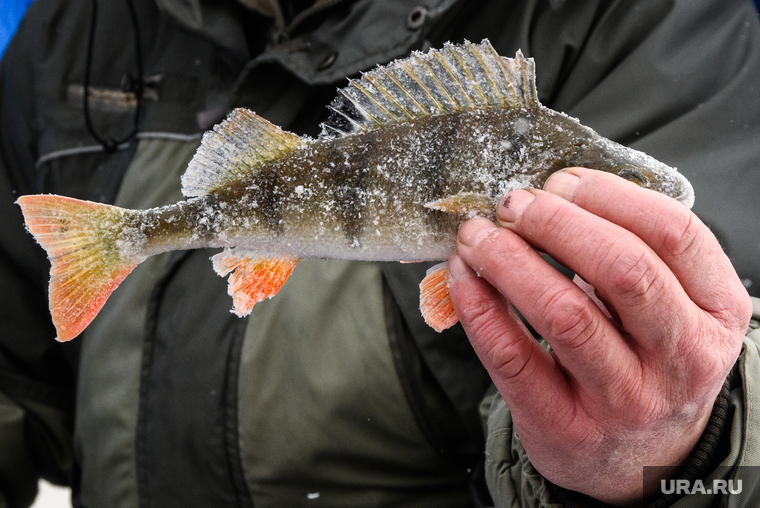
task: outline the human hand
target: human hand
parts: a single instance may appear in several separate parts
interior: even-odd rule
[[[510,409],[514,426],[534,467],[553,483],[615,505],[633,502],[654,491],[658,485],[643,486],[643,465],[678,465],[684,461],[701,436],[723,382],[738,357],[752,310],[750,298],[713,234],[685,205],[607,173],[572,167],[553,175],[541,190],[511,192],[496,210],[499,227],[483,217],[472,219],[461,226],[457,252],[449,261],[448,287],[455,308],[473,346]],[[593,285],[615,318],[609,320],[584,292],[540,257],[535,249],[546,252]],[[551,346],[551,354],[541,347],[518,318],[512,304]]]

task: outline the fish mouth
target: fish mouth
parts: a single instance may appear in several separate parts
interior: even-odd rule
[[[690,209],[694,206],[695,198],[693,187],[686,177],[672,168],[668,168],[667,174],[654,174],[652,180],[648,181],[648,187],[658,191],[678,201]]]
[[[635,168],[627,167],[620,170],[616,175],[635,184],[641,187],[646,188],[650,188],[650,182],[648,178],[643,174]]]
[[[691,192],[683,191],[679,196],[674,198],[683,204],[690,209],[693,207],[695,200],[693,190],[689,191]]]
[[[683,204],[690,209],[693,207],[695,200],[694,190],[692,185],[681,173],[677,174],[679,182],[680,192],[675,198],[675,199]]]

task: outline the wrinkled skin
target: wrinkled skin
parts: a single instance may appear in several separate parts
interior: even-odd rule
[[[628,504],[656,492],[659,482],[643,487],[643,465],[681,465],[701,436],[722,385],[738,356],[752,309],[749,296],[714,236],[704,224],[681,203],[607,173],[573,167],[553,175],[541,190],[513,190],[499,205],[496,224],[478,217],[463,224],[458,239],[458,252],[450,259],[448,276],[452,301],[473,345],[511,411],[515,428],[535,468],[553,483],[611,504]],[[536,251],[544,251],[591,283],[614,317],[609,319],[584,292],[545,261]],[[553,348],[551,353],[543,350],[517,318],[514,305]]]

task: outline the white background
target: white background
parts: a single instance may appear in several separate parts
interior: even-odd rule
[[[66,508],[71,507],[70,492],[69,488],[55,486],[43,480],[41,480],[39,484],[39,493],[32,507],[33,508]]]

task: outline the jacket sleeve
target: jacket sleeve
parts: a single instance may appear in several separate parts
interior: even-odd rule
[[[67,482],[71,473],[73,409],[77,347],[57,343],[47,308],[47,281],[49,266],[44,254],[24,228],[20,210],[15,201],[19,195],[37,192],[35,174],[36,132],[45,127],[36,123],[34,66],[38,47],[44,44],[45,25],[30,26],[28,15],[0,61],[0,218],[0,349],[0,508],[28,506],[35,497],[39,476],[60,484]],[[30,11],[39,10],[40,6],[31,5]]]

